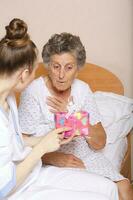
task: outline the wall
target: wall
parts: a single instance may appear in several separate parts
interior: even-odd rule
[[[133,97],[133,81],[132,77],[133,71],[133,18],[133,0],[69,0],[65,1],[61,0],[11,0],[0,0],[0,38],[5,34],[4,26],[7,25],[10,20],[15,17],[24,19],[28,24],[30,33],[33,39],[37,45],[40,51],[41,51],[43,45],[53,33],[65,32],[70,32],[75,34],[80,35],[81,39],[85,45],[87,52],[87,61],[103,66],[116,74],[122,81],[124,85],[125,89],[125,94],[130,97]]]

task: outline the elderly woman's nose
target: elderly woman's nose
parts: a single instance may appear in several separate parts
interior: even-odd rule
[[[65,74],[65,72],[64,68],[61,68],[59,71],[59,78],[62,78],[60,79],[64,78]]]

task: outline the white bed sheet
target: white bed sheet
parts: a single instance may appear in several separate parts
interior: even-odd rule
[[[13,197],[13,200],[110,200],[109,198],[103,195],[95,193],[89,192],[70,191],[69,191],[58,189],[52,188],[52,187],[47,188],[43,188],[43,189],[38,187],[36,190],[28,191],[23,194],[15,199]]]
[[[115,143],[111,143],[106,145],[103,151],[104,155],[108,158],[116,169],[116,170],[120,171],[122,162],[124,157],[127,150],[128,145],[127,140],[127,138],[125,137],[123,138],[118,139]]]
[[[30,187],[22,191],[18,191],[13,195],[8,198],[8,200],[28,200],[26,199],[35,200],[45,199],[48,200],[69,200],[74,200],[72,199],[81,200],[118,200],[118,189],[115,183],[114,183],[108,179],[94,174],[90,174],[85,170],[77,169],[65,168],[61,168],[52,166],[48,166],[41,169],[38,179],[34,183],[30,185]]]

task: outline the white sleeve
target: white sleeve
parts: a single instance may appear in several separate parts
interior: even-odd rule
[[[9,133],[8,134],[8,129],[4,127],[2,127],[2,122],[0,125],[0,199],[2,199],[7,196],[16,185],[16,169],[15,165],[12,161],[12,146]]]
[[[18,110],[19,116],[19,120],[21,128],[22,133],[25,133],[30,135],[39,136],[43,135],[47,133],[51,130],[51,127],[49,125],[49,124],[43,122],[45,121],[44,118],[45,117],[42,112],[39,100],[36,97],[37,93],[34,91],[25,90],[22,94],[20,98],[20,102]]]
[[[86,91],[84,91],[85,95],[84,106],[84,110],[88,112],[89,113],[90,123],[92,125],[94,125],[98,123],[99,122],[101,122],[101,116],[98,109],[97,104],[96,104],[93,92],[91,91],[89,87],[88,88],[87,86]]]

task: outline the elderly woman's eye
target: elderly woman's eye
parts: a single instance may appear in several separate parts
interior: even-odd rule
[[[67,65],[66,68],[68,70],[70,70],[74,67],[71,65]]]
[[[54,70],[55,69],[59,69],[61,67],[58,65],[53,65]]]

